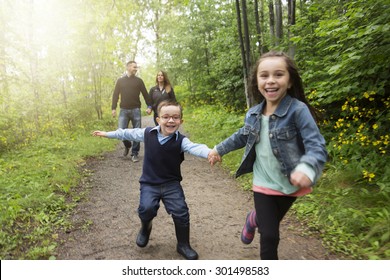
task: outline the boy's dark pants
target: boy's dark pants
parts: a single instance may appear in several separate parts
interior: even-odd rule
[[[160,204],[160,200],[162,200],[165,206],[167,213],[172,216],[175,226],[175,230],[178,243],[177,246],[177,251],[187,259],[197,259],[198,257],[197,253],[190,247],[189,236],[190,232],[189,211],[187,204],[185,200],[185,196],[180,182],[172,182],[162,185],[154,186],[142,184],[140,188],[140,204],[138,209],[138,213],[141,220],[142,226],[137,238],[137,245],[143,247],[147,245],[152,227],[152,220],[157,214]]]

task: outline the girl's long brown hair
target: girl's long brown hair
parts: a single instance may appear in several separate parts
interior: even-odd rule
[[[262,55],[257,61],[255,66],[252,71],[250,82],[249,86],[252,93],[256,100],[260,102],[264,100],[264,98],[258,89],[257,76],[257,70],[260,64],[264,59],[272,57],[279,57],[283,58],[286,63],[287,67],[290,77],[290,81],[292,86],[287,90],[287,94],[301,101],[307,105],[313,117],[317,120],[319,117],[319,112],[313,107],[309,103],[306,98],[304,91],[303,83],[298,71],[298,69],[293,59],[283,52],[279,51],[271,51]]]

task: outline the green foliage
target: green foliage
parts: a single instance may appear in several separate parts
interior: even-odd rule
[[[1,226],[0,239],[0,259],[46,259],[51,257],[56,246],[56,229],[69,226],[67,216],[72,208],[77,197],[73,195],[72,188],[79,184],[81,175],[88,171],[83,169],[83,164],[86,157],[92,156],[113,148],[115,143],[91,137],[90,132],[81,126],[71,131],[67,131],[50,136],[44,135],[32,142],[26,147],[14,150],[4,154],[0,160],[0,222]],[[112,123],[99,123],[89,123],[88,127],[101,126],[102,129],[108,126],[112,127]]]
[[[295,34],[300,34],[292,39],[298,47],[297,60],[300,64],[305,82],[311,90],[316,92],[315,99],[324,105],[344,100],[346,96],[352,96],[358,99],[362,99],[365,92],[374,92],[378,95],[384,97],[386,89],[388,90],[390,73],[389,67],[390,61],[390,7],[387,0],[373,1],[347,1],[341,6],[329,1],[321,1],[321,4],[312,4],[306,14],[302,14],[295,27]],[[329,11],[320,15],[322,8],[328,5]]]
[[[201,107],[186,107],[186,111],[184,113],[184,121],[183,125],[185,129],[191,133],[191,140],[197,142],[206,144],[211,148],[230,135],[243,125],[243,114],[239,114],[237,115],[227,111],[221,106],[216,106],[204,105]],[[223,166],[228,167],[232,176],[233,176],[236,169],[238,168],[243,151],[235,151],[223,157]],[[205,133],[205,126],[211,133]]]
[[[390,210],[389,206],[390,198],[389,193],[371,185],[367,185],[356,182],[356,177],[360,169],[357,163],[344,166],[343,170],[339,170],[340,166],[334,166],[329,164],[319,184],[315,189],[314,193],[305,197],[300,199],[298,203],[294,204],[293,208],[298,216],[307,223],[312,230],[320,233],[325,244],[335,252],[345,255],[348,259],[389,259],[390,255],[390,238],[389,234],[390,226]]]
[[[170,20],[163,23],[159,36],[165,38],[158,46],[161,56],[161,63],[170,74],[171,80],[175,85],[175,93],[178,86],[184,89],[185,95],[191,97],[186,101],[192,105],[213,104],[221,104],[243,110],[246,106],[242,76],[242,69],[239,48],[234,47],[238,41],[234,4],[229,1],[199,0],[175,7],[175,13],[170,14]],[[181,36],[188,33],[192,36]]]

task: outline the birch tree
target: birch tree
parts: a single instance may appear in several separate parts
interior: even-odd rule
[[[280,0],[276,0],[275,3],[275,43],[277,46],[281,43],[283,36],[283,20],[282,5],[282,1]]]

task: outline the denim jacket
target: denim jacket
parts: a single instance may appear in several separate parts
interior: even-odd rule
[[[327,159],[327,153],[325,145],[325,141],[318,128],[307,106],[302,102],[286,94],[273,114],[269,117],[269,134],[271,146],[274,155],[280,163],[282,173],[290,178],[290,174],[299,163],[305,163],[311,166],[315,172],[314,186],[322,172],[325,163]],[[249,109],[246,115],[244,126],[240,129],[215,147],[217,151],[221,156],[235,150],[245,147],[245,151],[239,168],[236,173],[236,178],[246,173],[253,172],[253,166],[256,158],[255,145],[260,141],[261,117],[265,104],[265,100],[263,102]]]

